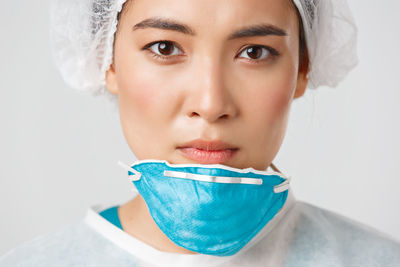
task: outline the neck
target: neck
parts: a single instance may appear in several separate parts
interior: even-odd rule
[[[119,207],[118,211],[122,227],[126,233],[159,250],[164,252],[186,254],[198,254],[194,252],[178,246],[169,239],[160,229],[154,221],[143,198],[138,194],[135,198],[124,204]]]

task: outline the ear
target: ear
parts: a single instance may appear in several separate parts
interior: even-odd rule
[[[294,99],[298,98],[304,95],[308,82],[307,74],[306,71],[300,71],[298,74],[297,84],[296,89],[294,95]]]
[[[106,81],[106,87],[109,92],[115,95],[119,94],[118,93],[118,87],[116,75],[114,66],[114,62],[106,72],[105,83]]]

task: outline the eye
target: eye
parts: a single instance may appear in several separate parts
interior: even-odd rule
[[[254,61],[261,61],[268,58],[272,56],[277,56],[280,54],[274,49],[269,47],[263,46],[250,46],[246,48],[239,54],[239,58],[241,55],[245,55],[246,56],[244,57]]]
[[[169,41],[163,41],[152,42],[144,47],[143,50],[148,50],[152,55],[153,56],[165,59],[172,56],[179,55],[180,50],[173,42]]]

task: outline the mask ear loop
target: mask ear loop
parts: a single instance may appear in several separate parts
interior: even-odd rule
[[[280,193],[285,191],[289,189],[290,185],[291,177],[288,177],[284,182],[276,186],[274,186],[274,192],[276,193]],[[280,173],[282,172],[272,163],[270,165],[273,171]]]
[[[273,171],[280,173],[281,173],[279,169],[272,163],[270,165]]]
[[[290,185],[290,183],[291,177],[287,177],[285,181],[278,185],[274,186],[274,193],[280,193],[285,191],[289,189]]]
[[[131,182],[140,180],[141,176],[141,173],[137,171],[131,167],[125,164],[120,161],[118,161],[118,163],[120,166],[128,171],[128,175],[129,179]],[[129,173],[133,173],[134,174],[129,174]]]

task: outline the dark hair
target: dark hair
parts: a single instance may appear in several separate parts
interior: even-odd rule
[[[125,11],[126,13],[129,5],[130,7],[130,2],[134,1],[132,0],[126,0],[122,7],[121,12],[118,13],[117,18],[118,23],[120,20],[121,15],[125,13]]]
[[[290,0],[294,7],[297,15],[299,28],[299,72],[303,72],[307,73],[309,66],[309,57],[306,40],[304,26],[303,21],[299,12],[297,8],[293,3],[292,0]]]
[[[306,42],[305,33],[303,22],[300,14],[297,7],[296,6],[293,2],[292,0],[288,0],[291,9],[292,7],[295,11],[297,16],[299,28],[299,72],[302,72],[307,73],[309,66],[309,56]],[[125,6],[130,6],[130,2],[134,1],[132,0],[127,0],[123,5],[122,10],[123,11],[118,13],[117,20],[119,21],[121,16],[125,11],[126,13],[127,7]],[[114,39],[114,44],[115,42],[115,37]]]

